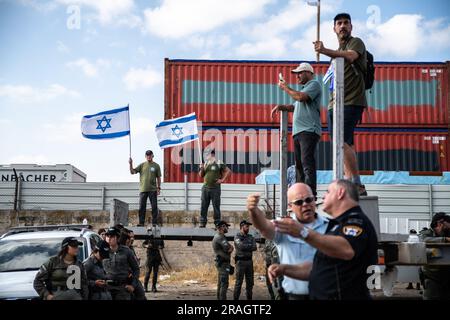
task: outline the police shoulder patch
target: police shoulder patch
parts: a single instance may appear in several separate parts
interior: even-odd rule
[[[357,237],[362,234],[363,230],[360,226],[352,225],[347,225],[343,227],[343,234],[347,236]]]

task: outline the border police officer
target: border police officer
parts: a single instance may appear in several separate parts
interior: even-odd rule
[[[254,276],[252,254],[257,248],[255,239],[249,232],[249,226],[253,224],[244,220],[240,222],[240,232],[234,237],[234,243],[236,250],[235,262],[236,274],[236,279],[234,291],[234,300],[239,300],[242,284],[245,276],[247,300],[252,300],[252,291],[254,283]]]
[[[227,300],[227,292],[229,284],[229,276],[232,272],[232,268],[230,264],[230,260],[231,254],[234,249],[232,245],[228,243],[225,235],[228,231],[229,224],[224,221],[219,221],[216,226],[217,232],[214,237],[212,243],[213,250],[216,255],[215,263],[218,273],[217,298],[219,300]]]
[[[118,244],[118,240],[120,233],[116,228],[109,228],[106,233],[106,240],[110,246],[110,252],[109,257],[103,260],[103,264],[107,277],[108,289],[112,296],[113,300],[131,300],[134,289],[133,285],[129,280],[129,272],[131,271],[133,277],[139,280],[139,266],[136,258],[132,251],[128,247]]]
[[[422,283],[424,287],[423,300],[450,300],[450,266],[423,266],[420,270],[420,275]],[[433,217],[430,225],[430,229],[425,229],[420,232],[419,235],[422,241],[432,243],[450,243],[450,216],[443,212],[438,212]]]
[[[109,244],[105,241],[101,239],[95,246],[91,255],[84,263],[88,280],[89,290],[89,300],[112,300],[111,294],[108,292],[106,282],[106,273],[103,267],[102,260],[109,257]]]
[[[41,298],[45,300],[88,300],[88,287],[86,274],[84,266],[77,258],[79,247],[84,244],[73,237],[67,237],[62,242],[60,251],[57,256],[52,257],[42,265],[39,271],[36,275],[33,284],[34,288]]]
[[[164,249],[164,241],[160,239],[150,239],[144,241],[143,245],[147,250],[147,255],[146,268],[147,268],[144,280],[144,287],[146,292],[148,292],[148,284],[151,272],[153,271],[152,286],[152,292],[158,292],[156,287],[159,267],[162,262],[162,257],[159,249]]]

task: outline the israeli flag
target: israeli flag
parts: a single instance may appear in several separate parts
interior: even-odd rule
[[[92,115],[83,116],[81,126],[82,135],[86,138],[91,139],[108,139],[122,137],[130,134],[129,106],[126,107],[105,111]]]
[[[192,113],[185,116],[169,120],[165,120],[157,124],[155,130],[157,137],[159,141],[159,145],[162,149],[179,145],[198,139],[198,134],[197,121],[195,113]]]
[[[329,90],[332,91],[333,91],[333,87],[334,81],[333,76],[334,78],[334,71],[333,62],[331,61],[330,65],[326,73],[325,74],[323,79],[323,83],[328,83],[326,82],[330,81]]]

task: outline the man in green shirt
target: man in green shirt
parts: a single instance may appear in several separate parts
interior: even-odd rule
[[[367,195],[365,188],[360,179],[356,154],[354,148],[354,131],[356,126],[361,120],[364,109],[367,105],[365,93],[365,84],[364,80],[367,69],[367,56],[365,46],[362,40],[356,37],[351,36],[352,27],[350,14],[346,13],[340,13],[334,17],[334,31],[336,34],[339,42],[339,46],[338,50],[326,49],[321,41],[314,42],[315,51],[333,58],[341,57],[345,59],[344,72],[344,169],[346,177],[356,184],[359,189],[360,195]],[[333,92],[331,92],[330,103],[328,113],[328,128],[332,136],[333,110],[332,112],[333,98]]]
[[[293,119],[293,131],[294,149],[296,172],[296,182],[306,183],[312,190],[315,197],[317,195],[316,160],[315,158],[316,148],[321,136],[320,107],[322,92],[322,88],[320,83],[314,79],[314,71],[312,66],[308,63],[304,62],[291,72],[295,74],[301,87],[300,92],[289,87],[284,80],[279,80],[279,87],[292,97],[295,101],[293,105],[277,105],[272,110],[272,118],[275,112],[282,111],[294,112]]]
[[[221,218],[220,205],[221,189],[221,185],[232,171],[223,162],[215,158],[215,151],[211,150],[207,156],[207,160],[205,164],[200,164],[200,169],[199,173],[200,177],[204,178],[204,183],[202,188],[201,201],[201,207],[200,228],[205,228],[207,221],[207,213],[211,200],[214,211],[214,224],[217,225]]]
[[[160,193],[161,188],[161,170],[159,164],[153,161],[154,156],[152,150],[147,150],[145,154],[146,160],[135,168],[133,168],[133,161],[131,157],[129,160],[129,165],[130,173],[133,174],[140,173],[140,188],[139,211],[139,222],[138,226],[144,226],[145,221],[147,198],[149,198],[152,208],[152,224],[156,226],[158,215],[157,197]]]

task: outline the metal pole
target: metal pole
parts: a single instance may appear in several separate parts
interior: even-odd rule
[[[188,178],[186,174],[184,176],[184,187],[185,203],[185,211],[188,211]]]
[[[14,203],[14,211],[17,211],[18,209],[18,198],[19,178],[18,176],[15,168],[13,168],[14,175],[15,179],[15,186]]]
[[[105,210],[105,188],[103,185],[102,190],[102,202],[101,209],[102,211]]]
[[[288,124],[288,111],[281,111],[280,120],[280,214],[283,218],[287,213],[287,146]]]
[[[320,0],[318,0],[317,3],[317,24],[316,37],[317,41],[320,41]],[[316,54],[316,62],[319,63],[320,61],[320,54],[318,51]]]
[[[343,130],[344,116],[343,112],[344,106],[344,58],[336,58],[331,62],[334,64],[333,91],[334,96],[333,103],[333,174],[333,180],[338,179],[342,179],[344,176],[344,139]]]
[[[430,221],[432,220],[433,214],[433,209],[434,211],[433,204],[433,189],[431,184],[428,185],[429,201],[429,207]],[[417,231],[419,231],[418,229]]]

